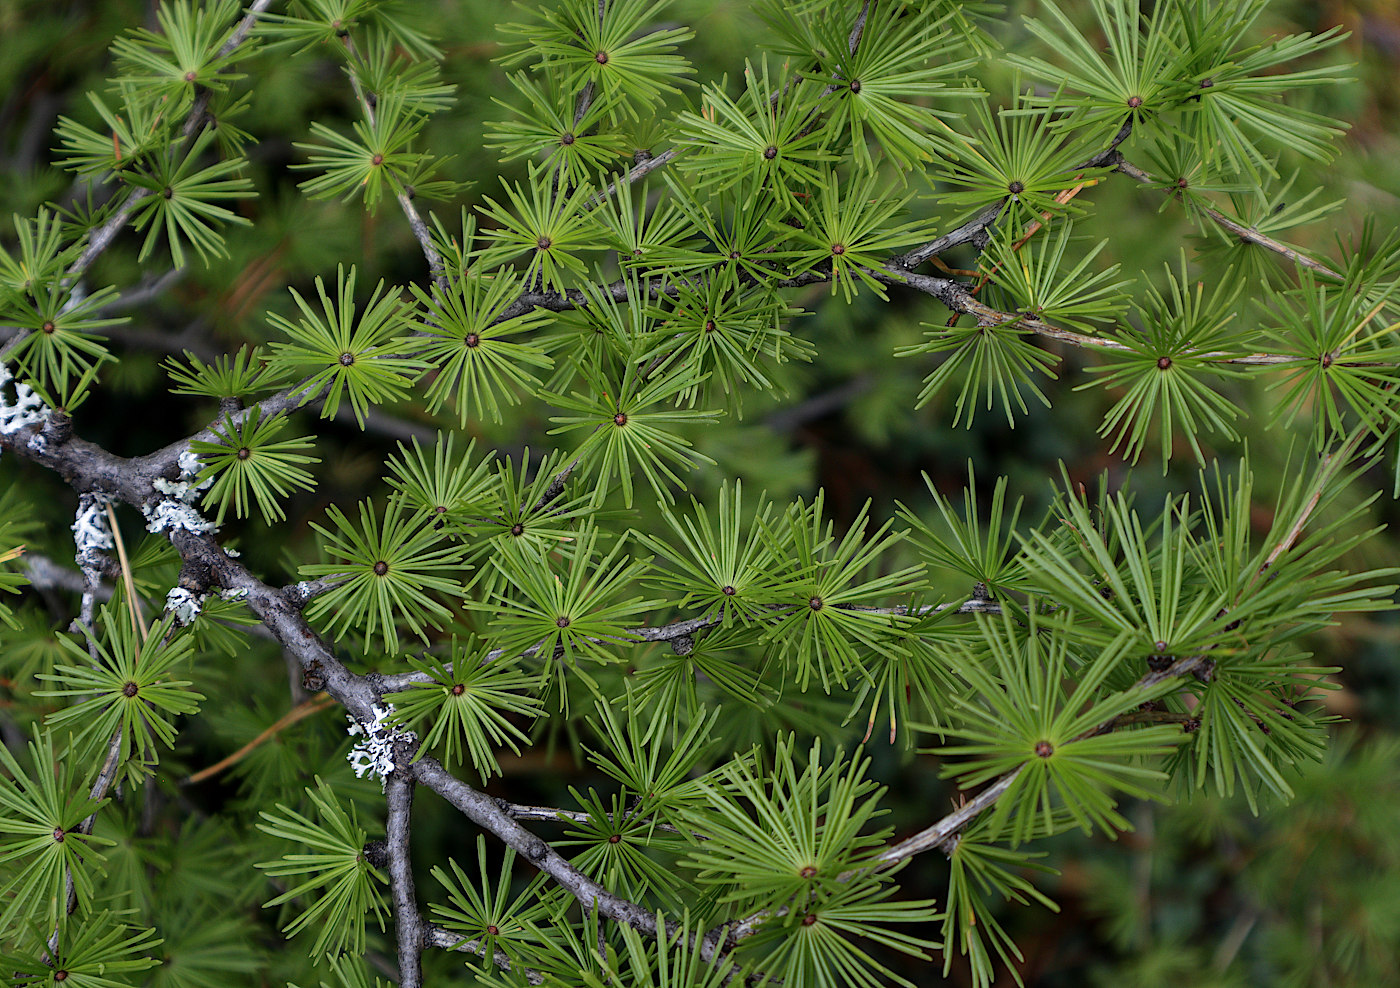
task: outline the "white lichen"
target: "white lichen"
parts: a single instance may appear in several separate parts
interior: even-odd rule
[[[152,508],[144,508],[143,512],[147,519],[147,531],[158,534],[179,529],[184,529],[197,534],[211,534],[217,531],[217,526],[204,518],[191,506],[173,498],[168,498],[158,503]]]
[[[44,422],[50,414],[50,410],[39,396],[26,384],[20,381],[13,381],[14,400],[8,398],[6,385],[10,384],[13,378],[9,368],[0,363],[0,434],[8,435],[27,427]]]
[[[114,548],[114,543],[105,512],[106,499],[96,494],[85,494],[80,497],[79,506],[74,522],[70,527],[73,533],[77,559],[80,565],[88,564],[94,553]]]
[[[199,458],[189,447],[179,454],[177,461],[181,471],[181,478],[185,479],[195,477],[201,470],[201,464]]]
[[[374,720],[372,724],[363,724],[350,717],[349,735],[363,735],[363,740],[356,743],[346,757],[357,777],[362,778],[367,772],[379,776],[381,780],[394,770],[394,745],[398,742],[413,742],[417,740],[416,734],[408,730],[391,726],[389,721],[394,711],[392,704],[384,703],[373,706]]]
[[[168,496],[153,507],[142,508],[147,520],[147,530],[157,534],[178,529],[183,529],[199,534],[211,534],[217,531],[217,526],[203,517],[192,505],[199,496],[213,481],[212,476],[200,482],[195,481],[200,468],[199,460],[188,448],[179,455],[180,479],[172,481],[157,477],[152,482],[152,487]]]
[[[154,488],[172,498],[187,504],[193,502],[203,491],[207,485],[207,481],[196,485],[189,480],[169,481],[162,478],[155,478],[151,484]]]
[[[204,596],[195,594],[183,588],[177,587],[170,590],[167,595],[165,610],[173,615],[176,624],[183,627],[192,624],[202,609]]]

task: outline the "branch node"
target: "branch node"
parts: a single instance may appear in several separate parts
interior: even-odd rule
[[[363,848],[363,853],[366,860],[373,867],[380,869],[387,867],[389,859],[389,851],[387,841],[383,839],[376,839],[366,843]]]

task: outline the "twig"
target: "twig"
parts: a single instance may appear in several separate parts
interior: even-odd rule
[[[57,589],[80,594],[87,592],[89,587],[86,575],[82,571],[72,570],[60,565],[45,555],[26,552],[20,561],[21,569],[30,584],[39,589]],[[111,598],[113,592],[111,586],[100,582],[94,593],[95,599],[105,601]]]
[[[848,37],[848,51],[851,56],[856,54],[867,20],[872,0],[865,0]]]
[[[581,461],[581,457],[576,457],[556,474],[531,510],[535,512],[542,511],[563,493],[568,479]]]
[[[483,956],[486,951],[481,942],[430,924],[426,932],[426,943],[433,946],[454,951],[465,952]],[[499,948],[493,950],[491,960],[501,970],[508,972],[516,969],[509,956]],[[532,985],[544,984],[545,977],[537,971],[521,966],[519,970],[527,982]]]
[[[590,108],[596,92],[596,87],[593,81],[589,80],[582,88],[578,96],[573,120],[573,124],[576,128]],[[607,0],[597,0],[597,19],[600,30],[605,26],[607,10]]]
[[[1269,553],[1261,566],[1251,579],[1250,586],[1258,581],[1296,541],[1321,499],[1327,484],[1339,469],[1349,463],[1363,439],[1371,432],[1364,423],[1357,426],[1342,446],[1324,455],[1323,464],[1313,488],[1289,530]]]
[[[635,164],[625,175],[609,184],[605,189],[595,195],[587,204],[589,209],[595,208],[615,193],[620,185],[629,185],[671,162],[683,151],[679,148],[672,148],[660,154],[649,156]]]
[[[914,269],[925,260],[986,235],[985,231],[997,220],[1007,201],[1002,200],[986,209],[975,217],[953,231],[897,257],[891,259],[891,264],[901,268]]]
[[[1134,122],[1134,117],[1129,115],[1115,136],[1106,147],[1076,167],[1086,169],[1104,167],[1117,158],[1117,149],[1132,133]]]
[[[130,311],[164,295],[168,290],[183,279],[188,269],[183,267],[172,269],[154,279],[145,279],[141,285],[123,292],[115,299],[104,307],[102,311],[104,315]],[[110,330],[104,329],[104,335],[111,335]]]
[[[137,204],[152,193],[147,188],[135,189],[112,216],[89,236],[89,244],[69,268],[64,280],[64,284],[72,284],[107,248],[129,219]],[[260,14],[271,5],[271,0],[256,0],[248,6],[248,12],[218,51],[218,58],[225,57],[237,48],[246,38]],[[196,97],[182,127],[182,134],[187,139],[195,135],[201,127],[213,93],[206,88]]]
[[[1237,237],[1242,241],[1261,246],[1297,264],[1330,278],[1340,281],[1344,280],[1343,276],[1328,266],[1252,228],[1246,226],[1212,208],[1206,207],[1201,210],[1219,226]],[[1113,163],[1118,171],[1142,184],[1154,184],[1152,177],[1115,153],[1106,163]]]
[[[658,929],[655,915],[645,907],[614,894],[576,868],[544,841],[519,825],[495,800],[448,773],[436,759],[424,757],[411,765],[412,778],[439,794],[472,821],[495,835],[572,895],[585,910],[596,909],[603,916],[624,923],[645,934],[655,935]]]
[[[113,507],[110,502],[104,507],[116,547],[123,583],[126,591],[127,603],[133,630],[144,641],[149,633],[139,613],[133,575]]]
[[[645,626],[627,629],[625,635],[631,640],[645,642],[672,642],[723,624],[723,616],[717,612],[701,616],[684,619],[663,626]],[[912,614],[907,606],[881,607],[870,607],[848,604],[836,604],[836,609],[878,614],[919,617],[955,606],[951,604],[924,605],[914,609]],[[402,692],[416,683],[429,683],[434,681],[430,674],[416,672],[374,676],[373,680],[377,688],[384,693]],[[1000,613],[1000,605],[995,601],[978,598],[973,598],[956,605],[957,613]],[[482,662],[487,663],[497,661],[508,653],[503,649],[492,649],[482,656]],[[774,605],[770,609],[775,618],[793,610],[792,606]],[[535,645],[518,653],[523,659],[538,655],[539,646]],[[616,644],[618,640],[590,638],[595,643],[611,642]],[[555,657],[562,656],[562,646],[558,647]],[[449,663],[444,667],[450,671],[452,667]]]
[[[335,699],[324,692],[301,702],[235,752],[183,780],[180,784],[184,786],[195,785],[222,772],[236,764],[254,750],[293,724],[335,704]]]
[[[89,792],[89,799],[95,801],[104,799],[116,776],[120,763],[122,730],[119,726],[110,739],[107,756]],[[71,915],[77,910],[77,890],[70,870],[65,869],[66,913]],[[98,810],[94,811],[78,824],[74,831],[85,836],[90,836],[95,825]],[[51,956],[57,947],[59,933],[56,928],[47,941],[48,950]]]
[[[407,192],[400,190],[395,192],[395,197],[427,262],[431,276],[440,289],[447,290],[448,282],[442,256],[433,244],[431,232],[414,205]],[[351,65],[349,75],[354,92],[369,125],[373,127],[376,120],[374,106]],[[349,60],[363,65],[364,61],[350,35],[346,32],[341,39]]]
[[[389,879],[395,921],[400,988],[419,988],[423,985],[422,954],[425,944],[423,921],[418,909],[410,858],[411,836],[411,814],[414,790],[413,776],[407,771],[409,754],[403,754],[403,763],[385,778],[385,795],[387,806],[386,839]]]
[[[520,821],[547,822],[565,822],[581,824],[587,824],[593,821],[593,816],[586,811],[568,810],[554,807],[517,804],[498,799],[497,803],[511,818]],[[638,821],[625,821],[631,823],[644,823],[652,829],[672,833],[687,833],[696,840],[708,840],[708,836],[692,831],[687,831],[670,824],[649,819]]]
[[[658,928],[656,915],[645,906],[614,894],[579,870],[544,841],[519,825],[495,800],[451,775],[433,758],[425,757],[412,764],[413,777],[448,801],[472,821],[495,835],[575,898],[583,909],[628,926],[650,937],[663,932],[670,936],[684,936],[685,932],[677,923],[669,922]],[[702,960],[713,962],[721,955],[715,946],[702,940],[694,945]]]
[[[1024,767],[1014,770],[1002,776],[984,790],[933,825],[889,848],[880,855],[880,861],[888,866],[928,849],[937,847],[946,851],[951,850],[950,842],[981,813],[996,803],[998,799],[1008,791]]]

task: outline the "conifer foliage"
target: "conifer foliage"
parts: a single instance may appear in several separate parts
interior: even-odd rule
[[[486,39],[454,37],[448,2],[167,0],[112,40],[103,82],[58,117],[47,203],[17,216],[0,250],[0,645],[10,694],[0,755],[0,970],[21,985],[401,984],[649,986],[928,984],[956,964],[979,987],[1019,964],[1003,902],[1054,904],[1040,885],[1047,837],[1131,830],[1130,805],[1238,794],[1261,813],[1286,815],[1302,768],[1326,755],[1328,718],[1316,700],[1332,668],[1311,656],[1308,636],[1342,613],[1388,607],[1391,571],[1355,565],[1379,464],[1400,420],[1400,244],[1370,231],[1327,254],[1283,239],[1326,211],[1287,193],[1297,163],[1331,160],[1344,127],[1305,101],[1342,80],[1337,31],[1281,33],[1264,0],[1113,0],[1029,6],[1013,52],[991,5],[940,0],[759,0],[757,36],[714,78],[692,65],[691,5],[654,0],[530,0]],[[772,492],[741,452],[824,359],[823,319],[912,311],[922,330],[886,351],[856,346],[865,373],[917,367],[908,410],[931,406],[942,429],[1056,416],[1081,390],[1099,398],[1101,451],[1145,466],[1089,486],[1065,468],[1043,513],[973,464],[963,497],[928,478],[929,496],[848,510],[821,489]],[[1137,264],[1094,211],[1101,191],[1126,185],[1161,206],[1172,258]],[[1241,436],[1252,414],[1278,445],[1297,443],[1286,485],[1264,489]],[[899,761],[938,764],[949,793],[889,815]],[[473,103],[478,139],[460,140],[456,58],[483,62],[495,91]],[[149,445],[89,442],[115,393]],[[143,318],[204,295],[217,300],[186,334],[143,328]],[[530,759],[583,766],[549,806],[520,766]],[[353,217],[360,243],[319,238],[313,217]],[[76,564],[53,531],[54,511],[69,512]],[[936,856],[943,886],[905,878]],[[328,107],[296,86],[330,79]]]

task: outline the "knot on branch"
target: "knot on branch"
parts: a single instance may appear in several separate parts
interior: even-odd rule
[[[196,594],[207,593],[213,586],[214,580],[211,566],[207,560],[189,555],[184,561],[177,579],[177,587]]]
[[[324,675],[324,667],[319,660],[314,659],[303,669],[302,684],[303,689],[311,693],[319,693],[325,688],[326,682]]]
[[[37,444],[40,449],[49,449],[63,445],[71,438],[73,430],[71,417],[62,409],[51,409],[38,436],[31,439],[31,448]]]
[[[368,842],[363,846],[362,853],[367,863],[378,869],[383,869],[388,867],[389,860],[388,855],[388,845],[386,839],[377,839]]]

